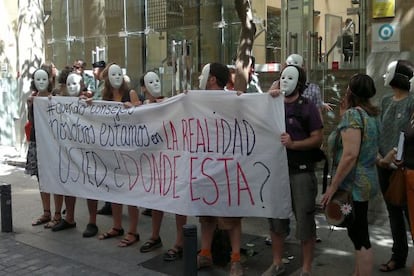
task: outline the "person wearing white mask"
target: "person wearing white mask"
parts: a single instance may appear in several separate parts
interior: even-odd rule
[[[43,69],[37,69],[32,76],[32,84],[31,82],[32,95],[27,99],[28,111],[28,119],[31,125],[29,144],[25,168],[25,173],[36,176],[39,181],[37,162],[36,142],[34,118],[33,103],[33,97],[51,97],[52,86],[51,79],[47,71]],[[43,210],[43,214],[33,221],[31,226],[35,226],[45,224],[45,228],[49,228],[48,223],[53,223],[53,225],[61,220],[61,214],[62,202],[58,203],[55,199],[55,213],[52,220],[50,205],[50,193],[42,192],[40,192]]]
[[[151,72],[146,73],[144,77],[144,83],[146,88],[151,95],[152,96],[155,98],[157,98],[161,97],[161,86],[159,77],[155,72],[149,71]]]
[[[390,183],[389,179],[393,171],[393,158],[395,153],[394,149],[398,144],[400,132],[404,131],[410,120],[410,116],[414,111],[414,99],[410,94],[409,90],[411,85],[410,81],[413,77],[413,66],[408,60],[398,60],[389,62],[384,77],[384,86],[392,88],[392,93],[384,96],[381,102],[381,110],[380,119],[381,123],[379,143],[379,151],[377,159],[377,167],[380,186],[383,193],[386,192]],[[385,263],[381,264],[379,270],[383,272],[388,272],[403,268],[405,267],[408,254],[408,244],[405,219],[409,222],[408,210],[406,205],[402,206],[396,206],[390,203],[386,202],[393,241],[391,258]]]
[[[83,91],[83,85],[84,87],[82,76],[79,76],[81,75],[75,73],[71,73],[70,75],[69,73],[66,83],[68,96],[76,97],[79,96],[80,92]]]
[[[104,82],[104,88],[102,94],[102,99],[108,101],[122,102],[125,107],[139,106],[141,103],[135,90],[129,88],[124,79],[124,75],[120,66],[114,63],[112,63],[106,67],[102,73],[102,77]],[[129,227],[126,235],[118,244],[119,247],[127,247],[139,241],[140,238],[137,229],[139,214],[138,206],[128,206],[129,223]],[[124,230],[122,227],[122,212],[123,204],[112,203],[112,207],[113,225],[110,230],[97,237],[102,240],[124,235]],[[96,201],[95,213],[97,207],[97,203]]]
[[[145,93],[146,101],[145,99],[144,104],[161,102],[166,99],[162,94],[161,83],[158,75],[152,71],[148,71],[141,77],[140,82],[142,91]],[[148,209],[144,212],[151,212],[152,220],[152,231],[150,239],[145,242],[140,248],[140,252],[144,253],[152,251],[162,246],[162,243],[160,235],[160,231],[164,212],[159,210],[152,210]],[[165,261],[174,261],[182,257],[183,251],[184,236],[183,233],[183,226],[186,224],[187,218],[186,216],[175,214],[176,222],[176,239],[173,247],[167,250],[163,257]]]
[[[321,118],[322,118],[322,112],[325,111],[332,111],[332,104],[328,103],[326,103],[323,101],[320,87],[315,83],[309,82],[307,80],[305,90],[303,91],[302,96],[307,98],[313,102],[318,108],[319,109]],[[287,57],[287,58],[284,66],[290,65],[294,65],[300,67],[304,69],[304,60],[302,56],[298,54],[292,54]],[[272,87],[268,90],[270,91],[274,89],[278,86],[277,81],[272,84]]]
[[[70,196],[64,196],[65,203],[66,207],[66,215],[64,219],[62,219],[56,224],[51,227],[51,230],[54,232],[70,229],[76,227],[76,223],[74,220],[75,205],[76,201],[76,197]],[[67,96],[76,97],[82,94],[84,89],[84,85],[82,76],[76,73],[69,73],[66,80],[66,88],[65,93],[61,96]],[[55,195],[55,201],[58,197],[62,202],[63,198],[63,195]],[[98,229],[95,224],[96,230],[94,234],[95,236],[98,230]],[[89,206],[89,198],[88,200],[88,208]]]
[[[306,76],[304,71],[301,67],[294,65],[287,65],[282,72],[280,82],[280,86],[269,92],[274,97],[284,93],[286,133],[282,133],[280,138],[281,142],[286,148],[287,154],[292,201],[292,205],[297,222],[296,227],[296,238],[301,241],[302,253],[302,270],[301,275],[310,275],[312,266],[316,237],[315,211],[316,209],[315,202],[317,194],[317,182],[315,172],[315,163],[312,157],[312,150],[320,148],[323,140],[323,124],[317,108],[311,101],[302,96],[306,83]],[[273,260],[271,265],[262,275],[264,276],[281,275],[286,272],[282,259],[284,251],[284,239],[289,233],[289,218],[274,219],[270,217],[269,222],[272,244],[272,248]]]

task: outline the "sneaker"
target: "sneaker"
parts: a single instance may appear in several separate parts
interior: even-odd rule
[[[231,263],[230,276],[243,276],[243,269],[240,263],[241,262],[233,262]]]
[[[282,275],[286,272],[285,267],[283,264],[277,265],[273,264],[261,275],[264,276],[275,276]]]
[[[204,256],[198,255],[197,258],[197,267],[198,269],[212,266],[213,262],[211,257]]]

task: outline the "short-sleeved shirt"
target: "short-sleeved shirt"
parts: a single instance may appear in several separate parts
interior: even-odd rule
[[[316,107],[320,109],[321,108],[323,103],[321,93],[320,88],[317,84],[313,83],[307,83],[307,87],[304,91],[302,95],[307,98],[316,105]]]
[[[286,131],[291,137],[293,141],[305,139],[309,137],[311,132],[318,130],[323,128],[323,124],[318,110],[315,104],[309,100],[300,96],[297,100],[292,103],[285,103],[285,109]],[[299,113],[302,119],[297,118]]]
[[[352,191],[354,201],[366,201],[375,196],[378,192],[379,188],[376,164],[376,156],[378,151],[379,131],[379,121],[377,117],[369,116],[365,111],[361,109],[361,116],[356,108],[351,108],[346,111],[337,127],[337,129],[331,133],[328,139],[328,144],[331,154],[336,150],[336,154],[333,166],[334,174],[336,171],[336,166],[341,158],[343,151],[343,146],[340,132],[350,128],[357,129],[361,129],[363,134],[361,147],[356,165],[345,178],[340,187],[347,190]],[[338,134],[338,143],[335,143]]]
[[[389,151],[398,146],[398,142],[401,131],[405,130],[409,122],[409,118],[414,111],[414,99],[411,95],[401,100],[397,101],[393,100],[393,95],[389,95],[384,97],[381,103],[381,124],[379,146],[379,153],[384,157]]]
[[[290,136],[293,141],[298,141],[303,140],[309,137],[311,132],[318,130],[323,128],[323,124],[318,110],[314,103],[304,97],[300,96],[297,100],[291,103],[285,103],[285,119],[286,131]],[[287,149],[287,153],[289,165],[292,165],[297,163],[298,156],[303,156],[300,152],[304,152],[295,150]],[[306,163],[306,159],[302,161]]]

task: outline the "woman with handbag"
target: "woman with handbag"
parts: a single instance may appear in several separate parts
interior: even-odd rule
[[[413,71],[411,63],[405,60],[398,60],[390,63],[384,76],[384,85],[392,88],[392,94],[386,96],[382,99],[381,106],[381,114],[380,116],[381,124],[379,146],[379,151],[377,159],[378,174],[380,186],[385,199],[393,241],[392,254],[389,260],[381,265],[379,270],[383,272],[388,272],[403,268],[405,267],[408,254],[408,242],[406,233],[407,229],[405,219],[409,220],[407,207],[406,204],[394,204],[387,199],[386,195],[390,185],[390,177],[394,171],[395,167],[392,162],[395,152],[393,147],[397,147],[400,134],[406,127],[409,121],[411,115],[414,111],[414,99],[410,94],[410,80],[413,76]]]
[[[332,180],[321,200],[321,204],[325,206],[331,201],[335,193],[339,189],[350,192],[352,199],[351,205],[353,210],[347,209],[354,213],[353,220],[347,224],[348,235],[353,243],[355,250],[355,270],[354,275],[372,275],[373,263],[373,254],[371,246],[368,228],[368,219],[367,217],[369,200],[375,196],[379,190],[377,172],[375,164],[378,147],[379,123],[377,116],[379,113],[379,109],[371,104],[370,99],[377,92],[372,78],[364,74],[356,74],[350,79],[347,90],[344,97],[341,102],[341,109],[340,113],[342,118],[335,131],[328,137],[328,145],[331,152],[336,152],[333,163],[338,165],[334,167]]]

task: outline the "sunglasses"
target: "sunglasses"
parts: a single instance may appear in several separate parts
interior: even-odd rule
[[[80,70],[78,69],[83,69],[83,67],[78,66],[74,66],[71,68],[75,69]]]

